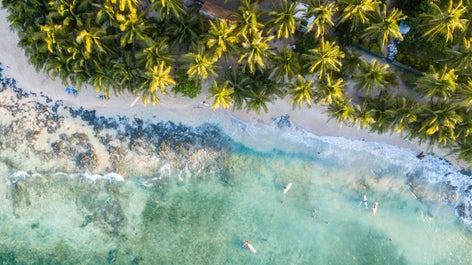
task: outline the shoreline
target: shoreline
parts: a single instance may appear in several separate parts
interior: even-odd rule
[[[197,117],[207,117],[211,119],[217,117],[235,118],[246,123],[257,123],[272,124],[273,118],[279,118],[284,115],[289,115],[291,122],[296,126],[316,135],[342,137],[353,140],[364,140],[370,142],[380,142],[405,148],[418,152],[431,153],[447,160],[458,170],[471,167],[464,161],[459,160],[453,155],[448,155],[448,150],[434,146],[430,147],[426,144],[419,144],[417,140],[407,141],[399,133],[383,134],[371,133],[367,130],[354,127],[340,126],[326,114],[322,106],[314,105],[309,109],[304,106],[300,109],[293,110],[287,98],[268,104],[269,113],[262,112],[260,116],[252,112],[248,113],[244,110],[237,111],[218,109],[214,111],[200,103],[207,100],[207,86],[203,87],[202,93],[196,99],[191,99],[167,95],[160,95],[161,102],[155,106],[150,105],[146,106],[139,101],[134,107],[129,107],[135,97],[128,94],[114,95],[108,100],[101,100],[93,87],[85,87],[75,96],[66,93],[65,86],[58,80],[52,80],[43,72],[38,73],[28,61],[22,49],[17,46],[18,39],[17,34],[10,30],[6,19],[7,13],[5,9],[0,9],[0,33],[4,37],[0,43],[0,60],[2,64],[4,75],[15,79],[18,86],[30,93],[40,94],[48,97],[55,101],[62,101],[64,105],[77,109],[81,107],[90,110],[96,110],[97,115],[118,117],[123,115],[130,118],[139,118],[145,120],[168,120],[181,122],[189,126],[199,126]]]

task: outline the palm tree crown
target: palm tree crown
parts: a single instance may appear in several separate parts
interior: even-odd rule
[[[370,21],[369,17],[371,13],[375,11],[377,7],[382,3],[376,0],[343,0],[339,2],[342,8],[341,12],[340,19],[338,23],[342,23],[347,21],[351,21],[351,31],[360,27],[361,25],[366,24]]]
[[[353,80],[355,83],[354,87],[359,90],[361,89],[365,89],[365,95],[372,95],[376,88],[382,91],[383,91],[389,83],[390,77],[390,69],[388,64],[382,64],[378,63],[374,58],[370,63],[365,60],[362,60],[360,66],[359,71],[360,72],[354,75]]]
[[[441,35],[445,36],[447,42],[453,40],[453,35],[456,30],[464,30],[469,20],[461,18],[463,14],[467,11],[467,7],[462,4],[462,0],[459,1],[456,6],[453,6],[453,0],[449,0],[449,5],[446,11],[443,11],[439,6],[432,2],[429,3],[433,8],[434,12],[431,14],[422,14],[421,17],[423,17],[425,22],[425,26],[428,30],[424,34],[424,36],[429,36],[430,39],[434,39],[437,35]]]
[[[215,22],[215,21],[210,20],[210,28],[207,35],[207,40],[206,45],[210,48],[214,47],[215,51],[215,55],[219,58],[224,54],[234,50],[235,49],[234,45],[238,42],[238,38],[235,34],[236,24],[230,25],[225,21],[221,20]]]
[[[160,90],[161,94],[166,94],[166,87],[175,83],[174,79],[172,78],[170,74],[172,67],[167,65],[164,61],[160,61],[159,63],[146,73],[149,79],[149,80],[145,82],[143,86],[145,87],[147,86],[143,93],[142,98],[143,103],[146,104],[150,101],[154,105],[160,101],[155,91]]]
[[[395,38],[403,40],[403,36],[399,31],[399,26],[398,22],[407,18],[404,16],[400,10],[394,8],[389,12],[387,14],[387,8],[385,4],[381,10],[378,6],[376,9],[376,12],[373,19],[374,23],[366,29],[362,37],[365,38],[367,37],[374,40],[379,40],[381,49],[383,49],[390,39],[391,38]]]
[[[196,53],[189,52],[184,59],[190,63],[187,73],[190,79],[197,79],[201,78],[201,79],[205,80],[211,75],[216,76],[218,75],[215,70],[215,66],[216,58],[209,55],[207,51],[205,50],[203,45],[199,45]]]
[[[455,73],[455,69],[448,69],[446,66],[437,72],[432,66],[430,72],[421,77],[417,80],[415,89],[423,93],[431,100],[438,98],[445,100],[449,98],[456,90],[456,81],[458,77]]]
[[[275,77],[277,79],[287,79],[294,76],[299,73],[301,68],[299,62],[297,54],[289,47],[285,46],[282,51],[277,53],[271,57],[272,63],[272,68],[271,77]]]
[[[297,76],[297,80],[295,83],[291,83],[291,88],[288,92],[291,96],[290,100],[293,104],[293,108],[297,107],[301,108],[302,104],[305,103],[307,107],[311,107],[311,99],[312,101],[314,83],[313,81],[309,81],[305,79],[300,75]]]
[[[212,109],[215,109],[221,106],[226,109],[230,107],[230,106],[233,102],[232,95],[234,91],[229,85],[227,81],[222,84],[220,84],[215,81],[214,81],[213,85],[209,88],[210,96],[214,98],[214,102],[212,105]]]
[[[294,34],[295,30],[296,21],[295,20],[295,14],[301,11],[296,8],[296,2],[288,3],[288,0],[282,0],[280,5],[277,10],[269,12],[270,19],[269,24],[273,25],[272,28],[273,29],[277,28],[276,33],[277,38],[288,38]]]
[[[319,73],[319,78],[322,78],[324,74],[325,74],[329,71],[340,71],[340,67],[342,66],[341,60],[344,56],[344,54],[337,45],[333,42],[323,41],[322,40],[320,47],[313,49],[309,50],[310,52],[309,57],[310,61],[308,64],[310,73],[317,72]]]
[[[333,16],[337,10],[336,3],[333,1],[325,0],[321,3],[315,3],[315,0],[311,0],[308,5],[308,9],[305,15],[306,18],[314,17],[314,22],[307,26],[307,31],[311,31],[311,30],[315,29],[315,36],[322,39],[325,34],[330,28],[334,27]]]
[[[250,0],[242,0],[238,8],[236,15],[239,21],[238,24],[238,34],[246,38],[247,38],[254,34],[258,34],[265,26],[260,22],[260,18],[262,14],[259,7],[258,3],[253,3],[251,4]]]
[[[254,73],[259,68],[263,68],[266,66],[266,62],[270,57],[273,53],[274,47],[268,43],[275,37],[273,36],[262,37],[262,32],[259,31],[248,39],[246,38],[242,45],[245,51],[239,58],[238,63],[243,63],[243,69],[249,68],[250,73]]]

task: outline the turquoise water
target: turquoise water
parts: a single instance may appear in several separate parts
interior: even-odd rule
[[[314,135],[295,127],[282,117],[270,125],[243,123],[227,115],[199,116],[193,112],[196,128],[162,120],[178,121],[178,117],[162,117],[159,123],[128,118],[99,117],[95,112],[71,109],[59,102],[26,93],[17,87],[13,79],[2,79],[0,74],[0,81],[8,88],[0,92],[0,258],[0,264],[338,264],[419,264],[472,264],[472,232],[472,178],[458,172],[446,161],[429,154],[422,160],[417,159],[414,152],[385,144]],[[241,247],[245,240],[249,241],[257,253]],[[370,213],[374,201],[379,205],[376,216]],[[283,187],[292,182],[292,188],[284,195]],[[369,201],[367,207],[360,203],[365,194]]]
[[[0,208],[0,260],[5,264],[346,264],[472,264],[472,238],[467,226],[457,218],[453,207],[446,201],[447,193],[443,184],[433,183],[431,178],[445,166],[443,161],[431,156],[419,161],[410,151],[375,143],[318,137],[294,130],[268,129],[264,131],[252,127],[251,137],[260,137],[264,151],[248,147],[255,144],[254,138],[244,145],[236,143],[228,153],[221,171],[209,173],[197,178],[183,178],[150,176],[137,178],[130,177],[123,181],[103,179],[93,180],[81,174],[30,174],[18,172],[1,163]],[[255,254],[240,246],[246,239],[258,250]],[[376,217],[371,214],[370,207],[373,201],[380,202]],[[283,186],[290,182],[294,184],[287,194],[282,194]],[[359,204],[364,194],[369,198],[369,207]],[[245,133],[236,128],[232,133]],[[265,141],[273,142],[273,146],[262,143]]]

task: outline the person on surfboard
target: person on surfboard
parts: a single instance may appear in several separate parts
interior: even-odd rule
[[[372,207],[372,215],[376,216],[374,215],[376,215],[377,208],[378,210],[378,202],[374,202],[373,206]]]

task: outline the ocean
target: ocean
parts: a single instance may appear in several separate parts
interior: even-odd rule
[[[182,123],[176,116],[171,120],[162,117],[146,120],[124,116],[104,117],[91,110],[71,107],[40,94],[29,93],[17,86],[13,78],[0,77],[4,88],[0,94],[0,222],[0,263],[6,264],[373,264],[472,264],[472,245],[470,201],[472,183],[469,172],[456,170],[445,160],[430,154],[420,160],[413,151],[382,143],[315,135],[294,126],[288,116],[274,118],[273,124],[245,123],[229,116],[199,117],[198,125]],[[241,247],[246,240],[257,252]],[[371,214],[375,201],[378,205],[376,215]],[[284,189],[290,182],[292,187],[284,194]]]

